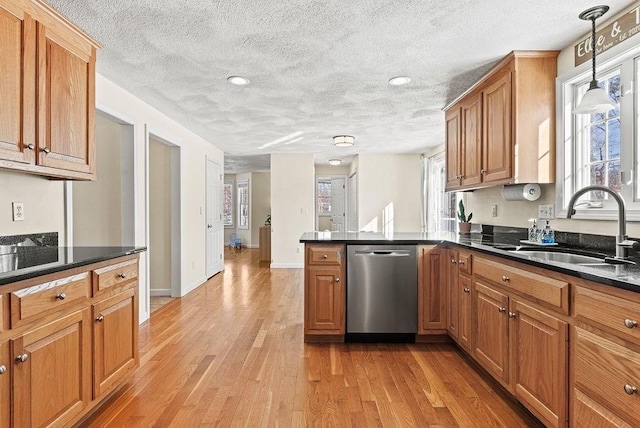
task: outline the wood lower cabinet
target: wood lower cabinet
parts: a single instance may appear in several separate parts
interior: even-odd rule
[[[0,341],[0,427],[6,428],[10,427],[10,407],[11,401],[10,397],[11,387],[11,370],[9,346],[9,341]]]
[[[91,337],[89,315],[89,309],[84,309],[65,316],[60,319],[28,332],[11,341],[13,364],[13,426],[44,426],[69,424],[80,415],[91,400],[91,354],[90,349]]]
[[[418,246],[418,334],[446,334],[447,328],[447,308],[446,304],[447,278],[447,254],[446,249],[435,246]]]
[[[313,336],[344,336],[346,327],[346,281],[344,257],[345,253],[345,246],[332,244],[308,244],[306,248],[305,287],[305,309],[304,328],[305,340],[313,341]]]
[[[129,290],[106,299],[93,306],[93,349],[94,361],[93,388],[94,398],[106,393],[111,390],[136,368],[138,359],[138,314],[136,302],[136,295],[133,289]]]
[[[472,288],[472,282],[471,278],[463,275],[459,276],[459,294],[460,298],[459,309],[459,319],[458,317],[459,332],[458,341],[465,349],[470,350],[472,349],[473,321],[472,316],[473,318],[472,296],[471,292]]]
[[[451,337],[455,340],[459,340],[460,330],[460,311],[461,301],[459,281],[459,271],[458,262],[459,252],[454,249],[448,249],[447,256],[449,262],[447,266],[447,309],[447,329]]]
[[[0,113],[0,167],[60,178],[91,180],[95,179],[95,71],[96,49],[100,46],[50,8],[38,0],[0,0],[0,24],[4,30],[0,42],[0,67],[3,71],[0,91],[3,95],[3,107]]]

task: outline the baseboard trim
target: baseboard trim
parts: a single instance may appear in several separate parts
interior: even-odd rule
[[[302,263],[271,263],[269,268],[276,269],[300,269],[304,268],[304,264]]]
[[[259,244],[248,244],[247,243],[246,248],[253,249],[257,249],[259,248]]]
[[[207,277],[200,277],[202,278],[198,279],[192,283],[185,289],[184,288],[183,292],[180,297],[183,297],[203,284],[207,281]]]
[[[171,295],[171,289],[151,289],[150,292],[150,296],[153,297],[166,296],[170,297]]]

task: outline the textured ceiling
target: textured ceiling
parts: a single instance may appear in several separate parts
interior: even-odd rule
[[[104,48],[98,52],[98,72],[211,142],[245,170],[254,168],[253,161],[268,162],[268,153],[314,153],[318,161],[359,153],[419,153],[444,141],[444,113],[440,110],[511,50],[562,49],[590,30],[590,24],[578,19],[579,12],[594,5],[593,0],[287,0],[272,1],[238,0],[48,0],[51,5],[101,43]],[[356,146],[346,149],[333,148],[331,136],[340,134],[355,135]],[[225,81],[230,74],[248,77],[252,83],[240,88]],[[387,79],[400,75],[410,76],[413,80],[406,86],[390,87]],[[295,133],[304,138],[290,144],[280,143],[258,148]],[[607,16],[617,13],[628,3],[616,1]],[[243,172],[227,164],[226,172]]]

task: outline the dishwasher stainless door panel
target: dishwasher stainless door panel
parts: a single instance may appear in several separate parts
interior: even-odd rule
[[[347,333],[417,333],[417,250],[415,245],[347,245]]]

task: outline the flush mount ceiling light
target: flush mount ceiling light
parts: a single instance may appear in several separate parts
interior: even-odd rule
[[[395,86],[405,85],[411,81],[411,78],[410,78],[406,76],[398,76],[394,77],[389,80],[389,84]]]
[[[250,80],[244,77],[240,76],[229,76],[227,79],[228,82],[235,85],[241,86],[246,85],[250,83]]]
[[[330,165],[335,166],[339,165],[343,162],[342,161],[341,159],[331,159],[328,162]]]
[[[339,147],[350,147],[354,145],[354,140],[356,139],[352,136],[346,135],[341,135],[337,136],[333,136],[334,146]]]
[[[581,101],[573,112],[577,114],[605,113],[616,107],[604,89],[600,87],[596,78],[596,19],[601,17],[609,10],[608,6],[602,5],[590,8],[582,12],[578,17],[583,20],[590,20],[592,23],[591,42],[592,60],[592,79],[590,83],[589,88],[583,96]]]

